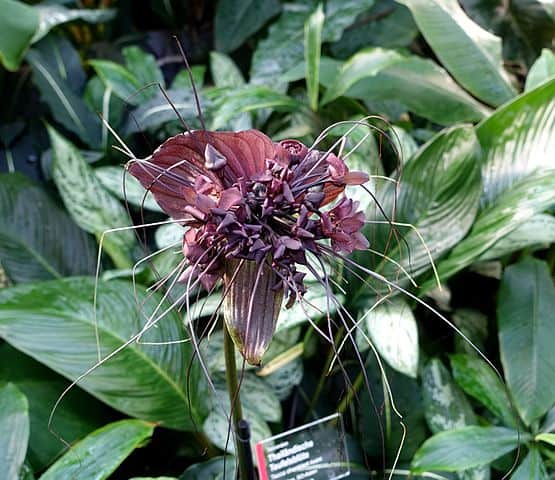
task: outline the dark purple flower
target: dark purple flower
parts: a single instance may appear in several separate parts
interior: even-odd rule
[[[361,232],[364,222],[364,214],[357,211],[358,203],[342,196],[333,208],[326,208],[342,194],[346,186],[365,183],[369,177],[361,172],[350,172],[343,160],[332,153],[310,149],[296,140],[284,140],[276,144],[258,130],[248,130],[239,133],[199,131],[181,134],[167,140],[148,159],[131,161],[129,170],[153,195],[164,211],[188,228],[183,238],[183,254],[189,263],[180,280],[188,282],[198,278],[208,291],[222,278],[224,287],[224,317],[236,344],[249,363],[258,364],[272,338],[283,297],[288,297],[288,306],[305,293],[304,274],[297,270],[298,265],[307,265],[307,252],[319,256],[326,240],[330,240],[333,251],[350,253],[354,250],[367,248],[368,243]]]

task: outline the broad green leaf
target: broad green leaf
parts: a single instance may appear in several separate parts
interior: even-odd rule
[[[472,343],[476,347],[482,352],[485,350],[484,345],[488,335],[488,317],[479,311],[470,309],[456,309],[452,315],[452,321],[457,327]],[[455,352],[473,355],[477,355],[477,352],[470,343],[459,335],[455,335]]]
[[[178,111],[187,122],[190,128],[197,128],[196,124],[190,122],[190,119],[196,117],[197,113],[194,98],[189,86],[187,89],[171,89],[166,92],[170,101],[160,92],[153,98],[145,102],[130,112],[130,117],[124,125],[121,132],[125,135],[128,135],[150,129],[158,128],[172,121],[180,121],[174,109]]]
[[[120,352],[91,371],[98,362],[93,303],[94,279],[74,277],[65,279],[18,286],[0,290],[0,336],[13,346],[71,380],[79,379],[79,386],[111,406],[131,416],[158,423],[170,428],[190,430],[202,420],[206,406],[204,385],[198,362],[192,362],[192,348],[189,343],[157,344],[187,339],[179,316],[174,312],[169,312],[141,338],[142,343],[133,342],[123,347],[141,331],[151,315],[155,321],[170,306],[138,285],[135,293],[132,283],[121,281],[100,282],[98,288],[96,317],[101,357],[105,357],[120,348]],[[63,412],[63,401],[57,411]],[[161,307],[154,313],[159,303]]]
[[[243,87],[246,83],[240,70],[230,57],[221,53],[214,51],[210,53],[210,69],[212,77],[216,87],[233,89]],[[244,112],[236,117],[233,121],[229,122],[229,128],[234,131],[243,130],[252,128],[252,113]]]
[[[465,396],[455,384],[447,370],[439,359],[433,358],[426,366],[422,373],[422,385],[425,414],[428,425],[433,433],[459,428],[477,423],[475,415],[470,404]],[[485,480],[490,478],[489,466],[484,466],[459,472],[458,477],[462,480]]]
[[[358,345],[364,350],[369,348],[368,341],[371,341],[381,355],[392,368],[415,379],[417,374],[419,356],[418,331],[415,318],[409,306],[405,300],[397,298],[398,299],[386,300],[376,306],[374,299],[368,311],[362,311],[362,320],[356,333]]]
[[[304,26],[304,34],[306,74],[307,95],[309,100],[309,104],[312,110],[316,111],[318,106],[319,84],[320,61],[322,41],[322,30],[325,17],[320,3],[314,13],[310,15]]]
[[[114,470],[137,448],[141,446],[152,436],[155,425],[137,420],[124,420],[112,423],[92,433],[76,444],[58,460],[41,476],[39,480],[58,480],[64,478],[76,480],[106,480]]]
[[[264,421],[276,423],[281,421],[282,415],[282,410],[279,400],[270,386],[261,378],[249,371],[244,373],[241,382],[241,388],[240,395],[245,418],[249,418],[250,412],[257,413]],[[218,374],[213,379],[216,392],[212,392],[214,396],[212,410],[219,410],[223,406],[228,416],[230,413],[230,408],[229,395],[226,384],[226,378],[222,375]]]
[[[283,92],[287,83],[280,76],[295,66],[303,62],[304,52],[304,24],[317,5],[315,0],[304,1],[298,0],[283,5],[283,11],[279,18],[270,26],[268,36],[258,43],[251,64],[251,82],[257,85],[264,85]],[[325,3],[324,15],[327,20],[324,24],[322,35],[322,42],[334,41],[338,40],[345,28],[354,22],[355,18],[373,4],[375,0],[330,0]]]
[[[187,468],[185,472],[180,476],[180,480],[235,480],[235,458],[231,456],[220,456],[201,463],[194,464]],[[224,463],[225,465],[225,478],[224,475]]]
[[[395,210],[395,221],[399,223],[395,228],[397,237],[390,241],[391,227],[379,210],[369,216],[374,219],[369,222],[375,250],[384,251],[390,243],[387,253],[388,257],[395,260],[411,275],[415,277],[431,268],[431,258],[436,259],[458,243],[468,232],[476,215],[481,187],[478,158],[479,148],[473,128],[469,126],[458,126],[441,131],[430,141],[419,149],[404,166],[398,187],[388,182],[377,196],[385,213],[389,215]],[[404,273],[399,271],[399,266],[386,259],[376,258],[379,263],[377,270],[393,276],[399,281],[406,281]],[[372,221],[382,222],[373,225]]]
[[[91,110],[99,112],[109,125],[117,132],[121,123],[127,107],[124,102],[119,99],[114,93],[111,88],[107,87],[98,76],[93,76],[87,83],[85,87],[83,99]],[[113,138],[106,125],[102,122],[101,131],[101,137],[100,146],[103,152],[109,150],[109,142]]]
[[[0,387],[0,478],[7,480],[18,480],[25,458],[29,434],[29,428],[28,401],[24,394],[11,382]]]
[[[547,170],[530,176],[522,180],[500,195],[492,205],[485,208],[478,216],[468,236],[455,247],[446,259],[440,262],[437,266],[440,279],[445,280],[483,255],[499,241],[529,220],[555,203],[555,170]],[[434,286],[434,280],[429,280],[421,285],[421,290],[425,291]]]
[[[541,441],[546,443],[552,446],[555,446],[555,434],[551,433],[542,433],[535,436],[535,441]]]
[[[210,71],[216,87],[226,87],[237,88],[242,87],[245,83],[244,77],[238,67],[230,57],[224,54],[214,51],[210,52]]]
[[[483,261],[502,257],[507,254],[526,248],[541,248],[555,242],[555,217],[549,214],[538,213],[520,225],[514,230],[494,244],[478,260]]]
[[[94,271],[96,253],[94,243],[90,237],[75,225],[65,211],[58,206],[39,186],[19,173],[12,174],[0,174],[0,261],[9,278],[16,283],[22,283],[40,280],[58,278],[69,275],[90,274]]]
[[[220,98],[214,112],[214,117],[212,121],[211,129],[216,130],[220,129],[228,122],[242,113],[246,112],[257,111],[266,108],[271,108],[276,111],[297,112],[303,110],[303,104],[299,101],[292,98],[286,95],[265,87],[260,87],[248,85],[238,89],[237,88],[230,90]]]
[[[502,107],[478,126],[476,130],[483,151],[482,162],[482,173],[484,188],[481,201],[483,205],[491,205],[501,193],[513,187],[517,181],[536,173],[555,168],[552,154],[555,149],[555,136],[553,132],[555,128],[555,78],[532,91],[520,96],[510,103]]]
[[[149,191],[145,196],[146,191],[142,186],[135,178],[120,167],[110,166],[105,166],[94,169],[94,173],[104,187],[114,195],[134,206],[158,212],[163,212]],[[125,190],[122,186],[125,177]]]
[[[304,375],[304,364],[302,358],[298,357],[287,363],[277,370],[265,377],[264,377],[266,381],[272,388],[277,397],[282,401],[286,400],[291,394],[294,388],[301,383]]]
[[[555,406],[554,405],[549,411],[544,418],[540,427],[540,431],[545,433],[549,433],[555,431]]]
[[[510,478],[512,480],[549,480],[549,475],[548,475],[540,454],[537,448],[532,447],[527,455]]]
[[[555,310],[555,287],[547,263],[529,258],[507,268],[503,276],[498,297],[497,309],[501,360],[503,364],[506,379],[518,410],[525,423],[529,425],[548,411],[555,403],[555,358],[552,354],[555,343],[555,331],[552,324],[553,314]]]
[[[550,49],[543,49],[540,55],[530,69],[526,78],[525,89],[526,92],[532,90],[547,81],[552,80],[555,75],[555,55]]]
[[[402,164],[406,163],[409,158],[413,156],[418,149],[418,145],[415,139],[405,130],[399,126],[393,125],[389,130],[389,136],[395,148],[399,158],[399,162]]]
[[[485,406],[495,415],[503,421],[505,425],[516,428],[518,421],[516,417],[516,412],[511,411],[511,404],[505,387],[502,382],[491,368],[481,359],[471,355],[463,354],[451,355],[450,360],[454,379],[465,392],[476,399]]]
[[[122,53],[124,57],[127,70],[135,77],[141,87],[145,87],[152,84],[164,86],[164,78],[161,70],[158,65],[154,56],[144,51],[140,48],[136,46],[130,46],[122,49]],[[155,95],[159,86],[152,86],[142,91],[150,98]]]
[[[38,51],[45,62],[45,66],[48,71],[56,72],[57,74],[73,92],[79,96],[82,94],[86,80],[86,76],[79,53],[75,47],[69,39],[61,33],[56,33],[52,32],[34,46],[34,50]]]
[[[191,77],[192,75],[193,82],[198,91],[204,86],[204,79],[206,72],[206,65],[190,65],[190,71],[186,68],[180,70],[174,78],[171,84],[171,89],[179,89],[192,90]]]
[[[32,39],[39,26],[39,16],[36,9],[20,1],[12,0],[0,0],[0,8],[2,12],[0,19],[0,29],[3,33],[0,37],[0,61],[4,67],[10,71],[15,71],[17,70]]]
[[[301,324],[308,323],[328,315],[334,315],[337,309],[337,302],[343,303],[344,299],[343,295],[339,294],[335,295],[336,301],[330,299],[324,287],[320,283],[306,281],[307,291],[303,298],[303,301],[295,302],[293,306],[289,309],[282,307],[277,323],[276,332],[292,328]]]
[[[447,125],[463,121],[479,121],[490,113],[488,109],[473,98],[466,92],[440,67],[430,60],[414,56],[400,56],[396,51],[377,49],[371,51],[382,51],[397,56],[397,60],[384,64],[383,68],[363,70],[364,75],[345,92],[345,96],[362,99],[367,102],[389,100],[395,100],[406,106],[407,109],[436,123]],[[356,54],[354,58],[361,54]]]
[[[281,9],[279,0],[220,0],[217,5],[215,17],[214,33],[216,49],[223,52],[230,52],[236,49],[240,46],[251,36],[255,33],[271,18],[278,14]]]
[[[32,68],[33,74],[33,80],[41,94],[41,98],[47,103],[55,120],[74,133],[82,140],[92,147],[100,146],[101,136],[100,120],[88,107],[80,97],[76,95],[66,81],[59,75],[58,70],[53,68],[51,62],[44,58],[38,50],[32,49],[27,53],[26,58]]]
[[[441,62],[456,80],[471,93],[476,97],[488,104],[495,106],[501,105],[512,98],[516,93],[502,64],[501,39],[482,28],[468,17],[456,0],[397,0],[409,8],[422,34]]]
[[[211,411],[203,424],[203,430],[206,435],[213,444],[220,449],[231,454],[235,453],[235,444],[232,430],[229,422],[229,418],[218,409]],[[262,417],[256,412],[251,411],[245,413],[251,432],[251,446],[271,436],[272,432]]]
[[[530,435],[525,433],[501,427],[492,427],[469,426],[438,433],[426,440],[413,457],[411,469],[415,474],[427,471],[460,471],[486,464],[517,448],[519,444],[530,440]]]
[[[92,170],[72,143],[63,137],[52,127],[48,126],[48,131],[54,156],[52,175],[68,211],[78,225],[85,230],[99,237],[108,229],[124,227],[129,225],[129,219],[122,205],[109,193],[105,189]],[[131,263],[132,251],[135,245],[135,237],[131,230],[108,233],[105,238],[104,247],[118,268],[130,267]]]
[[[36,5],[35,8],[39,16],[39,26],[32,39],[33,43],[41,39],[53,28],[59,25],[76,20],[81,20],[90,23],[104,23],[114,19],[117,13],[115,9],[103,8],[105,9],[68,9],[61,5],[47,4],[47,1],[42,4]]]
[[[182,240],[184,235],[185,230],[184,227],[177,223],[168,223],[157,228],[155,234],[155,238],[156,246],[161,249],[170,245],[174,245]],[[191,319],[191,315],[189,315],[189,319]],[[179,247],[182,245],[176,245]]]
[[[0,348],[0,384],[6,382],[13,382],[26,396],[29,403],[30,433],[27,459],[35,471],[42,471],[52,463],[66,448],[63,442],[56,438],[49,427],[48,422],[50,413],[61,392],[67,387],[68,382],[57,374],[5,343]],[[62,438],[64,442],[73,443],[104,424],[114,416],[110,409],[79,388],[74,388],[65,399],[58,414],[55,418],[52,427],[58,437]]]
[[[111,89],[116,95],[124,101],[134,105],[139,105],[148,100],[156,93],[156,87],[150,87],[150,93],[148,89],[140,90],[146,85],[141,85],[138,77],[130,72],[123,66],[107,60],[89,60],[89,63],[94,69],[105,85]]]
[[[330,50],[336,58],[345,58],[350,56],[362,49],[371,46],[380,46],[384,48],[391,48],[408,47],[418,34],[418,29],[409,10],[404,6],[399,4],[392,0],[382,0],[375,3],[364,17],[364,21],[357,22],[349,27],[343,34],[340,40],[332,44]]]
[[[344,94],[352,87],[362,80],[368,77],[372,77],[387,67],[403,59],[402,55],[394,50],[388,50],[380,48],[373,48],[356,53],[343,64],[332,86],[328,88],[322,100],[322,104],[326,104]]]
[[[364,383],[359,396],[360,405],[366,406],[358,410],[357,422],[360,429],[361,445],[365,452],[374,457],[382,458],[384,450],[388,458],[395,458],[404,438],[403,448],[399,455],[402,461],[409,461],[420,445],[429,435],[424,414],[424,409],[421,389],[416,380],[396,372],[384,364],[388,383],[391,389],[396,409],[403,415],[402,423],[406,426],[407,437],[400,423],[402,421],[392,412],[390,402],[383,399],[386,389],[385,380],[377,366],[373,353],[371,351],[366,359],[366,368],[368,384]]]
[[[433,358],[426,366],[422,373],[422,387],[426,419],[431,431],[437,433],[442,431],[455,429],[474,424],[476,423],[476,417],[466,397],[453,381],[448,371],[439,359]]]

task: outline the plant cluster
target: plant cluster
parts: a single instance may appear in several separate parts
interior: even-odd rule
[[[344,414],[352,478],[549,479],[555,476],[555,248],[555,54],[555,7],[548,1],[354,0],[311,1],[245,0],[140,2],[0,0],[0,83],[5,94],[0,116],[0,473],[0,479],[234,479],[235,453],[226,386],[222,294],[232,286],[255,299],[260,284],[234,282],[244,264],[271,258],[271,280],[253,308],[276,306],[259,344],[237,329],[235,339],[251,366],[238,354],[243,416],[250,422],[252,443],[335,411]],[[264,155],[233,157],[239,142]]]

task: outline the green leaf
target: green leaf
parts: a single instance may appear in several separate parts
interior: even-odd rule
[[[393,125],[389,130],[389,136],[399,156],[399,160],[402,164],[406,163],[408,159],[412,157],[418,149],[418,145],[415,139],[405,130],[399,126]]]
[[[58,480],[62,478],[70,478],[74,480],[104,480],[130,455],[132,451],[144,444],[152,435],[154,425],[145,422],[136,420],[124,420],[112,423],[94,432],[75,445],[57,461],[41,476],[39,480]]]
[[[439,359],[433,358],[426,366],[422,373],[422,384],[425,413],[428,425],[433,433],[460,428],[466,426],[476,424],[476,417],[468,401],[465,396],[452,380],[448,371]]]
[[[235,444],[228,417],[223,414],[219,408],[210,412],[203,425],[203,430],[206,435],[215,446],[224,451],[230,453],[235,453]],[[265,439],[270,437],[272,433],[267,424],[259,414],[255,412],[248,412],[247,416],[251,433],[251,446]]]
[[[122,134],[128,135],[150,129],[158,128],[172,121],[178,121],[179,119],[175,112],[174,108],[186,119],[191,128],[196,128],[189,120],[197,115],[193,94],[189,86],[187,89],[171,89],[166,92],[170,101],[161,93],[159,93],[151,99],[143,103],[132,111],[129,118],[122,128]]]
[[[145,86],[140,83],[138,77],[133,74],[123,66],[107,60],[89,60],[89,63],[94,69],[105,85],[111,89],[116,95],[124,101],[134,105],[139,105],[146,101],[154,95],[156,87],[152,87],[150,92],[146,89],[141,91],[141,87]]]
[[[483,150],[482,165],[482,173],[484,189],[481,201],[483,205],[490,205],[503,192],[513,187],[517,181],[535,173],[554,168],[552,153],[555,149],[555,137],[552,132],[555,127],[555,80],[551,80],[533,91],[523,94],[510,103],[502,107],[477,127],[477,135]]]
[[[479,261],[484,261],[502,257],[513,252],[527,248],[541,248],[555,242],[555,217],[549,214],[538,213],[520,225],[514,230],[491,246],[479,259]]]
[[[146,191],[137,179],[128,173],[121,167],[109,166],[94,168],[94,173],[101,183],[109,192],[132,205],[137,207],[159,212],[163,212],[159,206],[150,192],[145,196]],[[125,192],[123,186],[123,181],[125,177]]]
[[[220,0],[217,5],[215,17],[214,33],[216,49],[223,52],[230,52],[236,49],[240,46],[251,36],[255,33],[271,18],[278,14],[281,10],[281,6],[279,0]]]
[[[79,53],[69,39],[60,32],[56,33],[52,32],[35,45],[33,49],[40,53],[48,71],[54,71],[77,96],[81,96],[86,79],[86,76]]]
[[[231,456],[220,456],[201,463],[194,464],[187,468],[185,472],[180,476],[180,480],[235,480],[235,458]],[[225,465],[225,477],[223,476],[224,470],[224,463]]]
[[[399,459],[409,461],[420,445],[429,435],[425,421],[422,395],[420,387],[416,380],[391,370],[388,366],[384,365],[388,383],[391,389],[396,408],[403,417],[402,422],[406,427],[406,432],[401,427],[400,420],[391,410],[390,402],[384,400],[385,380],[377,366],[372,352],[366,359],[366,367],[368,383],[360,394],[360,404],[366,406],[358,411],[359,417],[357,421],[360,429],[361,445],[365,452],[374,457],[382,457],[384,450],[388,458],[395,458],[398,453],[399,446],[404,441]]]
[[[555,446],[555,434],[551,433],[542,433],[535,436],[535,441],[541,441],[546,443],[552,446]]]
[[[380,46],[384,48],[391,48],[408,47],[418,34],[418,29],[409,10],[404,6],[399,4],[392,0],[382,0],[375,3],[361,22],[357,22],[349,27],[343,34],[340,40],[331,45],[331,51],[336,58],[345,58],[352,55],[363,48],[371,46]]]
[[[501,39],[482,28],[468,17],[456,0],[398,0],[410,9],[419,28],[427,42],[432,48],[441,62],[458,82],[477,98],[491,105],[497,106],[511,99],[516,93],[502,65]]]
[[[81,20],[93,24],[100,23],[104,23],[114,19],[117,13],[115,9],[68,9],[61,5],[45,4],[48,2],[34,6],[39,16],[39,26],[33,37],[32,44],[44,37],[50,30],[59,25],[76,20]]]
[[[30,434],[27,459],[35,471],[42,471],[47,467],[66,449],[65,445],[54,437],[48,424],[49,415],[60,394],[68,385],[68,381],[29,357],[19,352],[5,342],[0,348],[0,383],[7,382],[12,382],[25,394],[29,402]],[[60,411],[60,415],[56,416],[52,428],[60,438],[69,443],[73,443],[101,426],[114,416],[113,412],[107,407],[79,388],[74,388],[65,398]]]
[[[27,53],[26,58],[33,70],[33,80],[40,92],[43,100],[49,107],[55,120],[71,131],[77,134],[79,138],[92,147],[98,147],[101,142],[101,123],[98,117],[92,112],[81,98],[75,94],[70,86],[59,74],[57,69],[53,68],[51,62],[47,61],[38,50],[32,49]]]
[[[362,80],[375,75],[385,68],[404,59],[397,51],[378,48],[373,48],[358,52],[343,64],[332,86],[328,88],[322,100],[322,104],[326,104],[344,94],[353,86]]]
[[[7,480],[18,480],[20,472],[23,466],[26,453],[30,427],[29,426],[28,405],[27,398],[12,382],[0,387],[0,478]]]
[[[316,10],[310,16],[306,22],[304,28],[305,59],[306,69],[306,78],[307,92],[310,108],[316,112],[318,105],[319,83],[320,64],[322,37],[322,30],[325,18],[321,4],[319,4]]]
[[[127,70],[131,73],[141,87],[145,87],[152,84],[157,84],[163,87],[165,83],[162,72],[158,65],[154,56],[145,52],[140,48],[136,46],[130,46],[122,49],[122,53],[124,57]],[[153,97],[158,90],[158,86],[153,86],[148,89],[142,90],[149,98]]]
[[[453,381],[448,371],[439,359],[433,357],[422,372],[422,385],[425,414],[428,425],[433,433],[464,427],[476,423],[476,417],[466,397]],[[460,480],[489,480],[490,476],[489,467],[483,466],[467,470],[457,473]]]
[[[479,214],[468,236],[455,247],[447,258],[437,265],[437,270],[441,279],[445,280],[480,257],[500,240],[540,212],[550,207],[555,201],[555,171],[548,170],[529,177],[519,182],[500,196],[492,206],[488,207]],[[421,290],[425,291],[434,286],[434,280],[429,280],[421,285]]]
[[[484,344],[488,336],[488,317],[479,311],[470,309],[458,309],[453,312],[452,317],[453,322],[466,337],[481,351],[485,350]],[[454,339],[455,345],[455,352],[460,353],[464,353],[472,355],[478,355],[476,351],[469,342],[457,334]]]
[[[282,417],[282,410],[279,400],[272,389],[265,380],[257,376],[251,372],[245,372],[242,378],[240,396],[245,418],[250,418],[250,414],[254,413],[260,416],[264,421],[276,423],[281,421]],[[230,415],[230,409],[229,394],[227,390],[226,381],[225,377],[218,373],[213,379],[216,392],[212,392],[214,396],[212,409],[220,412],[223,405],[227,415]]]
[[[218,102],[215,109],[211,127],[212,130],[217,130],[223,127],[226,123],[235,118],[242,113],[246,112],[257,111],[266,108],[271,108],[277,111],[295,112],[302,111],[303,105],[301,102],[286,95],[265,87],[259,87],[248,85],[241,88],[235,88],[222,95]]]
[[[19,173],[0,174],[0,261],[9,278],[15,283],[23,283],[37,280],[57,278],[64,276],[93,273],[95,263],[95,245],[89,236],[75,225],[65,211],[60,208],[39,186]]]
[[[242,87],[245,83],[244,77],[238,67],[230,57],[224,54],[214,51],[210,52],[210,71],[216,87],[226,87],[235,88]]]
[[[553,311],[555,311],[555,287],[547,263],[530,258],[508,267],[504,272],[499,293],[497,307],[501,360],[503,364],[506,379],[518,410],[527,425],[545,414],[555,403],[555,357],[552,352],[555,341],[555,331],[552,325]]]
[[[345,95],[369,101],[396,100],[418,115],[441,125],[448,125],[459,122],[468,121],[474,122],[482,119],[489,114],[490,110],[478,102],[467,93],[440,67],[430,60],[414,56],[407,56],[380,71],[374,76],[366,78],[349,89]]]
[[[79,386],[111,406],[132,416],[182,430],[192,430],[202,419],[205,412],[205,386],[198,362],[191,363],[192,349],[189,343],[177,343],[160,346],[134,342],[122,347],[139,333],[161,300],[159,296],[137,285],[136,296],[132,282],[121,281],[99,282],[96,318],[102,359],[121,347],[122,351],[91,371],[98,362],[93,303],[94,279],[73,277],[65,279],[24,285],[0,290],[0,336],[18,349],[71,380],[79,379]],[[186,336],[179,316],[171,311],[143,336],[142,342],[158,344],[162,342],[183,340]],[[158,315],[167,310],[168,304],[161,303]]]
[[[16,0],[0,0],[0,8],[3,13],[0,19],[0,28],[2,32],[0,39],[0,61],[4,67],[10,71],[16,71],[19,66],[39,24],[39,16],[34,8]]]
[[[550,49],[542,49],[541,54],[537,59],[529,70],[525,85],[525,92],[532,90],[547,81],[552,80],[555,75],[555,55]]]
[[[415,318],[409,306],[405,300],[399,298],[390,300],[388,299],[376,306],[374,297],[372,298],[370,308],[363,313],[363,319],[356,334],[357,342],[362,351],[369,348],[368,341],[371,341],[380,354],[392,368],[403,374],[416,378],[417,374],[419,356],[418,331]]]
[[[78,225],[85,230],[100,237],[107,229],[125,227],[129,225],[129,219],[122,205],[110,194],[106,191],[90,167],[73,144],[63,137],[53,127],[47,126],[54,155],[54,160],[52,173],[54,181],[70,214]],[[136,242],[132,230],[109,233],[105,238],[104,247],[118,268],[123,268],[131,266],[132,251]]]
[[[527,455],[516,470],[511,476],[511,480],[548,480],[549,476],[546,471],[545,467],[540,454],[537,448],[532,447]]]
[[[515,413],[511,410],[511,404],[505,387],[490,366],[478,357],[465,354],[457,354],[450,357],[451,366],[455,380],[462,389],[469,395],[475,398],[487,408],[495,415],[503,421],[505,425],[516,428],[518,421],[515,417]]]
[[[399,238],[392,244],[387,252],[388,256],[401,264],[406,271],[415,277],[431,268],[430,257],[436,259],[454,246],[466,235],[472,224],[476,215],[481,187],[479,166],[477,158],[479,148],[473,128],[469,126],[458,126],[442,130],[430,141],[419,149],[404,166],[399,186],[387,183],[377,195],[384,211],[389,214],[395,209],[395,221],[404,225],[395,227]],[[387,247],[391,233],[391,227],[380,212],[370,213],[369,217],[383,223],[368,226],[376,237],[372,237],[375,250],[384,251]],[[377,270],[404,281],[402,274],[399,278],[399,267],[387,259],[375,258],[379,262]],[[409,223],[415,228],[408,228]]]
[[[490,427],[469,426],[438,433],[426,440],[413,457],[411,469],[415,474],[427,471],[455,471],[464,470],[486,464],[517,448],[518,444],[530,440],[530,435],[525,433],[501,427]]]
[[[93,76],[87,83],[85,87],[83,99],[91,110],[101,113],[102,117],[115,131],[119,131],[119,127],[126,110],[126,105],[119,98],[115,96],[111,88],[105,86],[101,79],[97,76]],[[107,151],[109,147],[108,143],[111,138],[111,134],[104,122],[101,127],[101,137],[100,146],[103,151]]]
[[[298,0],[284,4],[282,13],[278,19],[270,26],[268,36],[258,43],[251,64],[251,82],[257,85],[265,85],[279,91],[285,91],[286,82],[280,76],[295,66],[303,62],[304,54],[304,44],[303,39],[305,22],[317,6],[317,2],[313,0],[305,1]],[[324,24],[322,35],[322,42],[338,40],[346,27],[353,23],[356,17],[374,3],[374,0],[327,0],[324,13],[327,20]]]

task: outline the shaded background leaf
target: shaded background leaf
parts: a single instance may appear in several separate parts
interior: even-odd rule
[[[73,381],[97,364],[97,349],[93,308],[94,278],[65,278],[67,279],[42,282],[0,290],[0,336],[16,348]],[[190,365],[192,349],[189,343],[170,344],[165,346],[136,343],[127,346],[117,355],[87,375],[79,382],[79,386],[111,406],[130,415],[177,429],[190,430],[202,419],[206,408],[204,382],[198,361]],[[122,281],[99,282],[96,318],[102,358],[121,346],[139,332],[160,301],[159,295],[149,295],[143,287],[137,286],[136,295],[132,283]],[[157,328],[152,328],[142,337],[143,342],[156,343],[187,339],[180,318],[172,311],[160,321]],[[161,313],[168,307],[163,303]]]
[[[35,183],[18,173],[12,174],[0,174],[0,260],[8,276],[13,282],[20,283],[56,278],[71,275],[90,274],[94,271],[96,252],[95,244],[88,235],[74,224],[69,216]]]
[[[0,387],[0,474],[2,479],[9,480],[18,480],[22,468],[26,453],[30,426],[29,426],[28,403],[27,399],[23,393],[12,383],[8,383]]]

